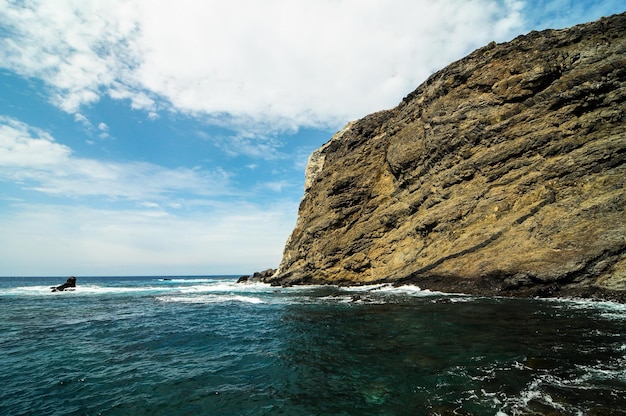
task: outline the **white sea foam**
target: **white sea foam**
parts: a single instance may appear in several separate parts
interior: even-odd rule
[[[341,303],[364,304],[382,304],[387,303],[382,299],[378,298],[370,297],[366,295],[361,296],[359,295],[330,295],[316,298],[311,299],[316,302],[331,303]]]
[[[575,385],[580,388],[585,388],[588,384],[590,380],[622,380],[626,381],[626,367],[624,367],[624,362],[614,363],[614,368],[601,368],[590,366],[576,366],[583,369],[584,369],[584,374],[580,377],[573,380],[569,384]]]
[[[423,289],[416,285],[409,285],[395,286],[387,284],[377,290],[379,291],[394,294],[398,294],[414,296],[454,296],[453,301],[458,298],[458,301],[472,300],[476,297],[462,293],[446,292],[436,291],[428,289]]]
[[[379,287],[372,289],[372,291],[391,295],[398,295],[416,297],[448,296],[453,297],[449,300],[453,302],[465,302],[474,300],[476,297],[460,293],[450,293],[430,290],[428,289],[423,289],[416,285],[410,285],[394,286],[390,284],[384,284]]]
[[[351,286],[349,286],[339,287],[340,290],[352,292],[356,291],[359,292],[378,290],[379,290],[384,287],[389,286],[388,284],[375,284],[371,285]]]
[[[583,410],[574,405],[567,405],[555,401],[551,395],[546,392],[548,386],[557,386],[563,388],[572,388],[586,390],[590,390],[598,388],[592,384],[600,380],[626,380],[626,368],[621,360],[613,364],[612,368],[606,368],[603,363],[598,366],[586,366],[576,365],[575,367],[583,371],[581,376],[572,378],[564,378],[551,374],[542,373],[537,376],[527,384],[526,388],[521,391],[518,395],[506,397],[504,405],[496,414],[502,416],[521,414],[525,413],[529,408],[532,402],[538,402],[557,411],[560,414],[583,415]]]
[[[137,288],[124,288],[104,287],[93,285],[84,285],[82,286],[78,286],[74,288],[69,288],[62,291],[53,291],[54,286],[23,286],[11,288],[4,288],[0,293],[2,295],[35,296],[62,296],[66,295],[69,296],[77,294],[91,294],[108,293],[126,291],[133,291]]]
[[[2,288],[0,294],[3,295],[27,295],[34,296],[38,295],[51,294],[52,290],[50,286],[17,286],[19,287],[7,288]],[[63,292],[56,292],[59,293],[65,293]]]
[[[175,290],[175,288],[170,288],[158,286],[110,286],[88,285],[82,285],[75,288],[74,293],[81,294],[99,295],[108,294],[126,294],[157,293]],[[66,290],[61,292],[51,292],[54,294],[66,293]]]
[[[558,298],[550,299],[550,301],[558,304],[562,304],[569,308],[587,310],[598,310],[602,316],[609,319],[621,320],[626,319],[626,304],[608,301],[601,301],[582,299]]]
[[[263,300],[257,297],[234,295],[227,295],[223,296],[215,295],[201,295],[197,296],[162,296],[156,297],[157,300],[168,303],[204,304],[210,304],[232,302],[236,302],[256,304],[261,304],[265,303]]]
[[[150,286],[104,286],[89,284],[84,285],[79,285],[74,288],[69,288],[62,291],[53,291],[54,286],[25,286],[10,288],[5,288],[0,291],[0,295],[37,296],[61,296],[84,295],[96,295],[115,294],[120,295],[124,294],[159,293],[174,291],[180,290],[176,287]]]
[[[153,292],[157,292],[162,291],[165,289],[157,286],[134,287],[124,286],[110,286],[88,285],[82,285],[76,287],[74,292],[80,294],[91,294],[95,295],[106,294],[119,294],[132,293]],[[55,294],[64,293],[65,291],[60,292],[52,292]]]
[[[214,292],[235,292],[239,293],[246,292],[252,292],[256,293],[263,292],[270,292],[274,289],[271,285],[262,283],[247,284],[243,285],[230,281],[216,281],[209,284],[198,284],[190,286],[181,286],[177,289],[182,293]]]
[[[340,291],[349,292],[377,292],[389,294],[418,295],[418,296],[438,294],[444,294],[441,292],[435,292],[428,290],[422,290],[419,286],[412,285],[394,286],[387,283],[383,283],[381,284],[349,286],[302,286],[302,288],[306,288],[313,289],[327,287],[332,287]]]
[[[237,283],[232,279],[199,278],[201,279],[153,279],[147,282],[125,281],[110,281],[104,284],[86,283],[79,284],[74,288],[53,292],[54,285],[41,285],[9,287],[0,288],[0,296],[56,296],[73,295],[138,294],[161,294],[173,293],[190,294],[213,293],[270,293],[276,289],[268,284],[258,283],[242,285]]]
[[[386,292],[394,292],[406,294],[412,294],[433,293],[429,290],[422,290],[419,286],[415,285],[409,285],[395,286],[388,284],[386,284],[381,286],[378,290]]]

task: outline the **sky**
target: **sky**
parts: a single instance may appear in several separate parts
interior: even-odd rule
[[[241,275],[278,266],[286,240],[295,225],[304,182],[304,171],[309,154],[350,121],[395,106],[431,74],[491,41],[503,42],[533,30],[567,27],[625,11],[623,0],[257,0],[54,0],[0,0],[0,276]]]

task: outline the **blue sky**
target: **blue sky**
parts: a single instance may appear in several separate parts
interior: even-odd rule
[[[351,120],[394,106],[432,73],[490,41],[504,42],[531,30],[566,27],[624,11],[623,1],[370,0],[158,1],[148,0],[0,0],[0,276],[27,275],[153,275],[246,274],[278,265],[285,242],[296,221],[308,155]]]

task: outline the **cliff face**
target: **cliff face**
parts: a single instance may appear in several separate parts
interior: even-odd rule
[[[392,110],[378,112],[348,125],[312,155],[307,168],[305,190],[296,226],[288,242],[279,269],[268,281],[282,285],[314,283],[357,284],[380,282],[414,283],[425,288],[483,293],[542,294],[585,288],[626,290],[626,128],[624,122],[626,90],[626,13],[565,30],[534,32],[504,44],[490,44],[434,74]]]

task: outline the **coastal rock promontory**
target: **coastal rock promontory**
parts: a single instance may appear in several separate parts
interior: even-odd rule
[[[275,274],[276,269],[267,269],[261,272],[255,272],[252,276],[246,275],[239,277],[236,283],[243,284],[260,283],[265,281]]]
[[[351,123],[311,155],[306,172],[305,190],[296,226],[287,242],[278,271],[263,280],[279,285],[328,284],[412,283],[428,289],[489,294],[533,295],[585,294],[626,290],[626,135],[626,13],[567,29],[533,32],[502,44],[491,43],[432,75],[394,109],[378,112]]]

